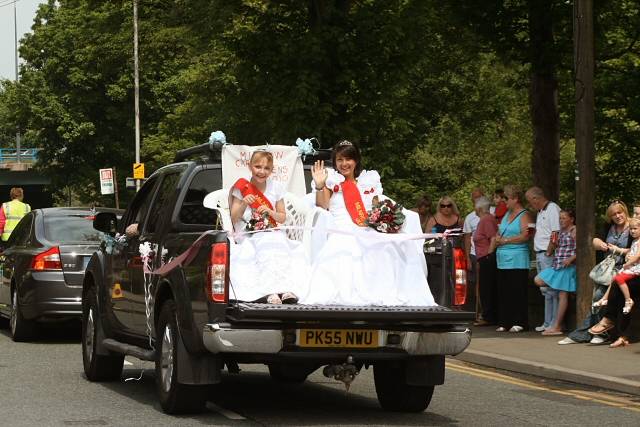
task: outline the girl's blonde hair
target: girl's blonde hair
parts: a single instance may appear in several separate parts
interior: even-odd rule
[[[254,161],[258,161],[262,159],[267,159],[267,164],[271,167],[273,167],[274,162],[273,161],[273,157],[272,153],[267,151],[261,150],[257,150],[252,153],[252,155],[250,159],[250,164],[254,164]]]
[[[640,218],[630,218],[628,222],[629,222],[629,227],[635,226],[636,227],[640,227]]]

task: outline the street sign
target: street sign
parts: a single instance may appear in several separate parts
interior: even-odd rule
[[[105,195],[106,194],[114,194],[115,191],[114,188],[113,171],[111,167],[106,169],[100,169],[99,172],[100,180],[101,194]]]
[[[134,163],[133,166],[133,178],[136,179],[144,179],[145,177],[144,163]]]
[[[136,187],[136,179],[132,177],[127,177],[125,183],[125,187],[128,189],[135,189]],[[145,179],[140,180],[141,186],[145,181],[146,183],[147,178],[143,178]]]

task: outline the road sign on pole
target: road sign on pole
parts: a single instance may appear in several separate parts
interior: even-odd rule
[[[106,194],[114,194],[115,190],[114,191],[114,186],[113,171],[111,167],[106,169],[100,169],[99,172],[100,180],[101,194],[105,195]]]
[[[144,163],[134,163],[133,166],[133,175],[134,179],[144,179],[145,177]]]

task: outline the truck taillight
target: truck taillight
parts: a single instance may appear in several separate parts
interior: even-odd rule
[[[62,270],[62,266],[59,249],[58,247],[52,247],[46,251],[38,254],[33,257],[31,264],[31,269],[36,271],[53,270]]]
[[[453,252],[454,260],[455,279],[454,290],[454,305],[461,305],[465,304],[467,295],[467,262],[465,253],[462,248],[454,248]]]
[[[228,245],[225,243],[216,243],[211,246],[210,259],[208,267],[206,289],[209,300],[213,302],[227,302],[228,300],[227,272],[228,258]]]

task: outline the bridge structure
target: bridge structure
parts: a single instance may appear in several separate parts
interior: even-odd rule
[[[16,187],[21,187],[24,191],[24,201],[30,204],[33,209],[52,206],[52,196],[49,187],[51,183],[51,179],[33,168],[37,162],[39,149],[33,148],[22,148],[19,153],[15,148],[0,148],[0,202],[9,201],[11,188]]]

